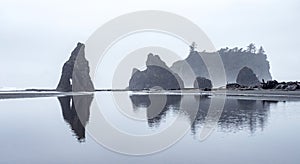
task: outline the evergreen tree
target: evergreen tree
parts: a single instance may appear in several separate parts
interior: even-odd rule
[[[197,46],[195,42],[191,42],[193,43],[189,46],[190,48],[190,52],[194,52]]]
[[[254,53],[256,53],[256,48],[254,44],[252,42],[247,48],[247,52]]]
[[[265,54],[265,52],[262,46],[261,46],[258,51],[258,54]]]

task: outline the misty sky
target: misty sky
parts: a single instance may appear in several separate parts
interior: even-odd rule
[[[26,0],[22,1],[12,0],[0,0],[0,87],[34,88],[55,88],[59,79],[62,65],[68,58],[71,52],[75,47],[77,42],[85,42],[94,31],[103,24],[111,19],[126,13],[142,10],[161,10],[171,12],[186,17],[198,25],[209,37],[217,49],[224,47],[245,47],[252,42],[258,46],[262,45],[267,53],[271,66],[271,73],[274,79],[283,80],[300,80],[300,73],[298,70],[299,61],[300,25],[300,1],[294,0],[288,0],[284,1],[276,0],[203,0],[186,0],[182,1],[166,0],[158,0],[144,1],[138,0],[102,1],[95,1],[87,0],[83,1],[75,0],[68,0],[64,1],[56,0],[48,0],[44,1],[34,0]]]

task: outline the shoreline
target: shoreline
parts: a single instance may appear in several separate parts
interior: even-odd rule
[[[300,90],[294,91],[270,90],[234,90],[218,89],[214,89],[210,91],[205,91],[197,89],[170,90],[150,90],[136,91],[132,91],[125,89],[98,89],[93,92],[59,92],[54,90],[48,89],[32,89],[28,90],[22,90],[0,91],[0,99],[9,99],[28,98],[51,97],[75,96],[78,95],[88,95],[101,92],[129,92],[130,95],[170,95],[168,96],[176,95],[186,95],[205,96],[222,97],[226,96],[226,98],[250,99],[261,100],[273,100],[286,101],[295,100],[300,101]]]

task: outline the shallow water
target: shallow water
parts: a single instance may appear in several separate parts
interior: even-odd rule
[[[300,123],[300,101],[289,101],[283,102],[246,99],[237,97],[225,99],[224,108],[212,114],[213,118],[209,119],[211,114],[209,108],[214,103],[223,101],[215,101],[219,97],[206,97],[191,95],[172,96],[158,95],[149,96],[145,95],[133,95],[127,92],[97,92],[94,96],[70,97],[52,97],[17,99],[8,99],[0,100],[0,126],[1,132],[0,143],[0,163],[105,163],[231,163],[298,163],[300,159]],[[157,134],[172,126],[177,119],[184,124],[189,125],[189,130],[177,143],[162,151],[150,155],[136,156],[126,155],[109,150],[94,140],[94,135],[89,132],[88,128],[92,125],[94,112],[92,109],[93,103],[97,104],[106,120],[115,127],[130,134],[143,135]],[[206,123],[215,119],[217,119],[213,132],[208,135],[203,141],[200,136]],[[162,106],[158,105],[166,98]],[[133,143],[132,147],[139,146]]]

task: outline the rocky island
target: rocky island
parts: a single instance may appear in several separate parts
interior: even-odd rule
[[[266,80],[273,80],[270,71],[270,65],[264,50],[261,46],[257,52],[255,45],[251,43],[246,49],[236,47],[231,49],[227,47],[221,49],[216,52],[199,52],[195,50],[195,44],[191,45],[190,53],[186,59],[182,61],[178,61],[173,64],[170,69],[176,73],[183,79],[185,83],[185,87],[191,87],[194,82],[191,75],[186,73],[190,68],[194,72],[197,77],[201,77],[205,78],[210,79],[207,68],[201,56],[202,55],[204,56],[213,54],[214,53],[218,53],[220,56],[224,65],[227,81],[229,83],[233,83],[235,82],[239,72],[242,68],[247,67],[253,70],[259,80],[265,79]]]

